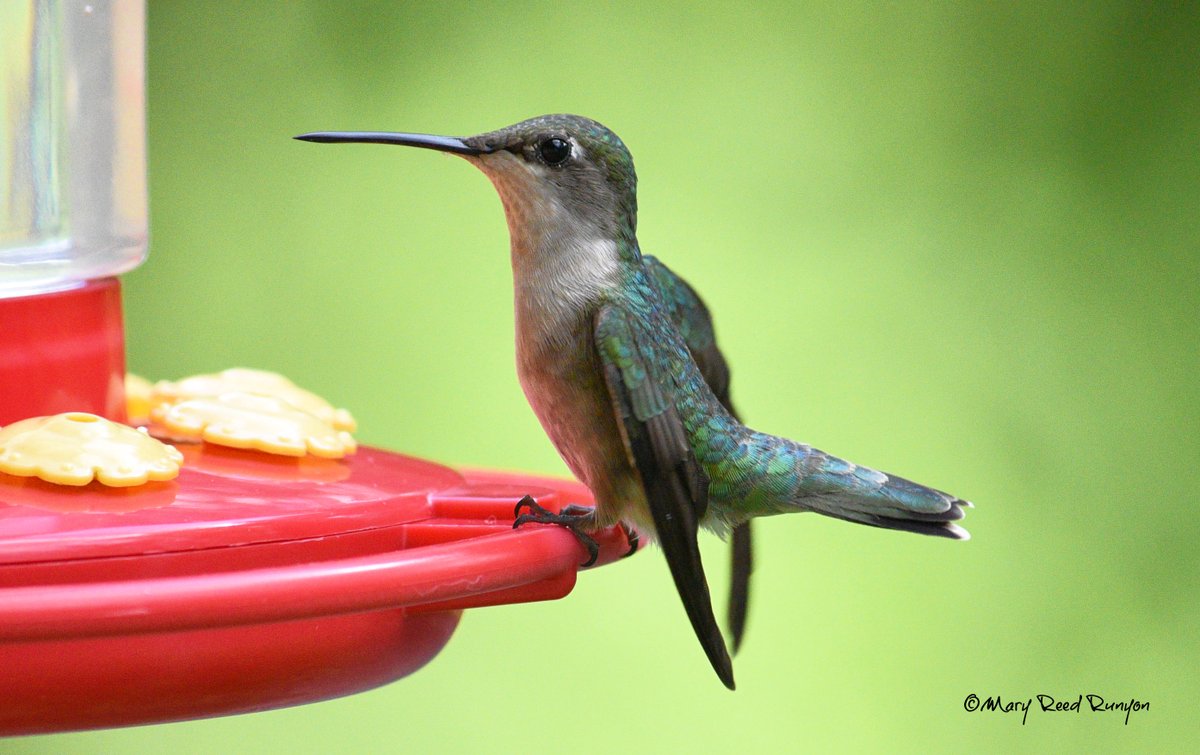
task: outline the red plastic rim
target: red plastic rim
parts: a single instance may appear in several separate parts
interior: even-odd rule
[[[343,475],[319,474],[327,508],[320,517],[291,499],[289,476],[313,472],[276,465],[241,490],[243,508],[206,508],[196,492],[219,485],[194,468],[179,485],[192,491],[178,504],[123,513],[23,509],[0,523],[33,535],[37,526],[60,535],[59,559],[39,560],[28,550],[0,569],[0,735],[60,731],[161,722],[270,709],[347,695],[394,681],[419,669],[439,652],[454,631],[462,608],[560,598],[571,592],[586,551],[570,532],[555,526],[511,527],[514,503],[529,492],[550,510],[591,499],[578,483],[504,473],[465,473],[374,449],[363,449]],[[624,556],[629,547],[619,527],[599,532],[600,565]],[[255,462],[222,457],[219,470],[248,472]],[[180,530],[171,536],[162,520],[175,506]],[[215,525],[235,521],[247,527],[244,535],[232,536]],[[260,483],[279,493],[281,502],[264,498]],[[393,483],[365,483],[381,474]],[[344,514],[337,527],[323,521]]]
[[[176,552],[162,552],[166,538],[151,539],[152,530],[138,548],[152,544],[161,551],[137,556],[81,557],[96,539],[108,548],[113,533],[63,529],[61,537],[78,540],[67,560],[27,562],[0,566],[0,641],[99,636],[284,621],[393,608],[446,608],[561,597],[570,591],[586,552],[573,535],[560,527],[532,525],[512,530],[513,505],[528,492],[552,510],[569,503],[590,502],[586,489],[576,483],[528,476],[473,472],[458,485],[420,493],[420,506],[410,500],[398,501],[393,519],[374,520],[346,502],[339,527],[349,531],[308,531],[309,520],[277,516],[269,521],[271,534],[230,549],[195,536]],[[394,466],[411,486],[412,468],[424,465],[453,474],[446,467],[366,448],[357,459],[374,471]],[[599,532],[600,565],[621,557],[629,547],[619,527]],[[144,512],[98,515],[110,518],[162,515],[172,507]],[[251,530],[267,526],[244,515],[239,525]],[[88,514],[61,515],[64,521],[87,521]],[[218,527],[197,527],[202,537],[214,530],[227,537]],[[372,510],[382,508],[380,501],[370,500]],[[279,492],[286,504],[286,486]]]

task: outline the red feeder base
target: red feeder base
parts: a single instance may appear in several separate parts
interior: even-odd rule
[[[283,460],[205,446],[192,448],[179,480],[142,490],[118,494],[95,485],[67,490],[0,474],[0,735],[133,725],[256,711],[350,694],[401,678],[426,664],[448,642],[463,608],[559,598],[570,592],[586,552],[569,532],[550,525],[511,529],[514,504],[528,492],[550,509],[591,498],[578,483],[495,473],[461,473],[427,462],[366,447],[345,462]],[[622,556],[629,547],[619,527],[602,532],[600,565]]]

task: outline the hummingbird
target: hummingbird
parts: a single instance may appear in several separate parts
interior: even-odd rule
[[[513,273],[517,371],[524,392],[547,435],[573,474],[593,492],[594,507],[570,506],[555,515],[526,498],[518,506],[518,521],[551,522],[569,527],[586,543],[587,533],[616,524],[653,537],[661,547],[691,625],[717,676],[728,689],[735,689],[732,663],[714,613],[697,542],[701,527],[734,540],[734,635],[740,636],[749,580],[749,521],[755,517],[806,511],[870,526],[962,540],[970,535],[956,523],[972,504],[953,495],[835,457],[805,443],[753,430],[739,420],[729,399],[729,368],[716,344],[711,315],[693,288],[656,258],[642,253],[637,238],[637,181],[632,156],[621,138],[600,123],[578,115],[558,114],[534,118],[469,138],[392,132],[314,132],[294,137],[309,142],[359,142],[414,146],[459,155],[482,171],[498,191],[507,219]]]

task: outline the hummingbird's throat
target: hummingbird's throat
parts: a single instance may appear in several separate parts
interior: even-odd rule
[[[565,209],[554,192],[552,184],[539,174],[539,166],[534,167],[510,153],[500,152],[472,160],[492,182],[501,199],[509,228],[515,265],[517,257],[526,258],[553,251],[545,248],[584,235],[589,235]]]
[[[599,299],[603,291],[617,285],[620,279],[620,261],[615,241],[594,224],[565,206],[554,181],[545,173],[548,169],[538,164],[531,164],[510,153],[499,152],[471,159],[491,180],[501,198],[510,232],[511,257],[518,308],[525,307],[526,324],[537,323],[534,328],[560,326]]]

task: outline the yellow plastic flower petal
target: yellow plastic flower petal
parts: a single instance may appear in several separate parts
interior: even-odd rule
[[[132,373],[126,373],[125,380],[126,412],[131,421],[148,418],[152,404],[151,399],[153,388],[152,384],[146,379]]]
[[[178,450],[135,429],[92,414],[73,412],[23,420],[0,429],[0,472],[23,477],[35,476],[48,482],[81,487],[95,480],[112,487],[129,487],[143,484],[150,480],[163,481],[175,479],[184,458]]]
[[[354,431],[357,423],[347,409],[336,409],[325,399],[297,386],[284,376],[272,372],[243,368],[231,368],[218,373],[192,376],[175,382],[161,381],[153,386],[152,402],[156,406],[164,403],[204,397],[209,398],[232,392],[249,393],[276,397],[307,413],[318,417],[338,430]]]
[[[230,392],[218,396],[187,399],[177,403],[160,405],[153,412],[152,419],[175,437],[198,439],[219,445],[260,450],[268,453],[292,456],[303,456],[307,453],[326,458],[341,458],[356,451],[356,443],[349,434],[279,398],[249,393]]]

